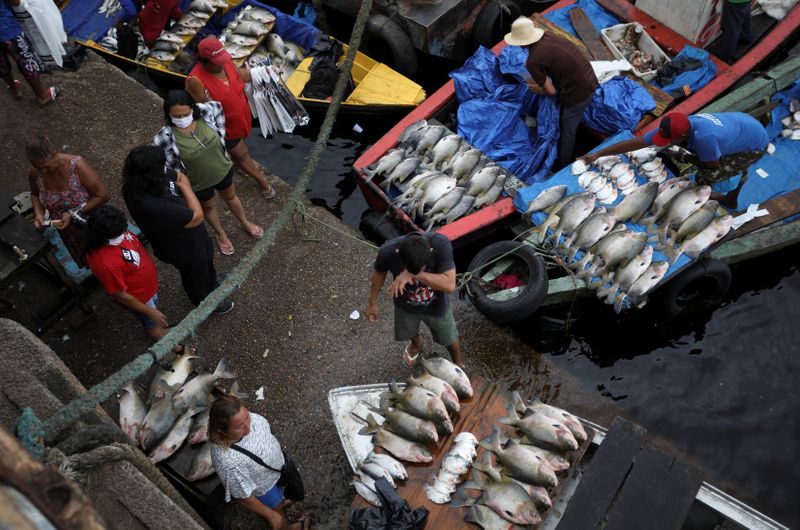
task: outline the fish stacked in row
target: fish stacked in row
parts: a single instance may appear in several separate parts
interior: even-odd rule
[[[285,39],[274,33],[270,33],[261,45],[257,47],[247,60],[251,67],[271,65],[274,68],[284,82],[292,75],[305,56],[305,52],[302,47],[291,41]]]
[[[149,51],[148,56],[153,59],[165,63],[170,63],[175,60],[177,56],[188,42],[192,40],[199,30],[204,27],[213,14],[220,9],[225,9],[229,6],[225,0],[194,0],[187,8],[183,16],[169,30],[162,33]]]
[[[352,484],[360,496],[375,506],[380,506],[381,504],[374,482],[381,478],[385,478],[390,485],[396,489],[396,480],[404,480],[408,477],[404,465],[388,454],[384,453],[375,453],[373,450],[365,459],[363,463],[359,466],[353,479]]]
[[[409,126],[400,137],[398,147],[391,150],[374,164],[365,170],[365,174],[371,178],[382,177],[381,185],[387,190],[393,185],[402,192],[393,200],[395,204],[423,224],[428,231],[437,224],[446,224],[496,201],[503,190],[505,182],[509,175],[505,170],[457,135],[441,125],[430,124],[422,120]]]
[[[781,120],[781,122],[783,129],[781,133],[782,137],[791,139],[792,140],[800,140],[800,100],[792,99],[789,105],[789,110],[790,114]]]
[[[108,18],[110,18],[118,13],[122,8],[120,0],[104,0],[100,7],[98,9],[98,13],[103,14]]]
[[[438,444],[441,435],[447,435],[453,432],[452,418],[460,411],[460,399],[470,398],[473,392],[469,378],[458,366],[443,358],[429,358],[422,361],[424,373],[407,381],[407,385],[402,391],[394,381],[390,383],[388,392],[381,394],[379,407],[369,407],[383,418],[382,424],[371,414],[367,416],[367,424],[359,433],[365,435],[372,435],[373,446],[379,446],[401,460],[419,463],[429,463],[433,457],[427,444]],[[353,484],[358,492],[368,501],[374,503],[377,497],[373,484],[359,475],[354,478]],[[373,492],[372,496],[361,494],[365,489]]]
[[[123,388],[119,400],[119,423],[121,428],[134,444],[140,445],[154,464],[170,458],[186,442],[191,445],[203,444],[195,455],[186,478],[191,481],[202,479],[214,473],[211,457],[211,446],[208,440],[208,428],[211,394],[220,380],[237,378],[228,369],[225,359],[221,360],[213,373],[203,370],[198,371],[194,377],[189,378],[200,360],[197,356],[186,354],[175,357],[170,370],[159,367],[147,392],[148,409],[132,380]],[[238,383],[234,382],[229,393],[238,394]]]
[[[220,34],[220,39],[224,47],[235,61],[246,58],[252,54],[265,36],[269,33],[271,25],[276,19],[273,13],[267,10],[248,6],[239,12],[235,18]]]
[[[663,161],[658,154],[660,149],[653,147],[646,147],[626,154],[633,164],[648,181],[660,184],[667,180],[668,173]]]
[[[510,523],[521,525],[532,525],[541,523],[541,512],[553,506],[548,490],[557,486],[559,481],[557,475],[570,467],[567,453],[578,449],[580,444],[587,440],[587,433],[578,419],[562,409],[536,401],[527,405],[515,391],[512,404],[508,404],[508,416],[499,419],[500,423],[514,426],[521,437],[505,438],[496,426],[490,439],[481,441],[480,446],[484,448],[481,460],[474,465],[473,480],[464,484],[464,489],[480,490],[483,494],[475,500],[465,495],[452,504],[471,506],[465,520],[478,524],[484,528],[507,528]],[[492,461],[492,454],[501,466],[495,467]],[[484,472],[486,479],[482,478],[478,471]]]
[[[444,504],[450,501],[451,495],[462,480],[462,476],[467,473],[477,454],[476,449],[479,443],[476,437],[471,432],[461,432],[455,437],[453,445],[443,460],[441,468],[431,483],[426,483],[424,487],[428,499],[438,504]]]

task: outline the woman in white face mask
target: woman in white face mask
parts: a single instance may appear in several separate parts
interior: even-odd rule
[[[214,101],[196,104],[188,93],[182,90],[171,90],[164,100],[165,126],[155,135],[153,144],[164,149],[168,168],[183,171],[189,179],[193,191],[201,203],[205,218],[216,234],[220,252],[226,256],[234,253],[233,244],[223,228],[216,204],[215,189],[238,221],[241,228],[253,238],[263,237],[263,229],[248,220],[233,184],[233,165],[225,149],[225,120],[221,105]]]

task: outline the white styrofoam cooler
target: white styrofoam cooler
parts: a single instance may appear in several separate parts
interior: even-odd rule
[[[698,47],[704,47],[714,40],[721,32],[721,14],[724,0],[636,0],[636,7],[690,41]],[[757,7],[757,0],[752,0],[753,7]]]
[[[601,35],[608,46],[613,55],[619,59],[627,60],[617,47],[615,42],[619,41],[626,29],[631,26],[635,26],[641,34],[638,44],[638,48],[643,52],[652,54],[657,63],[662,65],[670,60],[669,56],[659,47],[640,24],[633,22],[624,24],[615,25],[601,30]],[[652,79],[658,70],[641,71],[633,67],[631,71],[636,75],[646,80]]]

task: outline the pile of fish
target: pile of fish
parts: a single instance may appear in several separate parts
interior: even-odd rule
[[[496,201],[504,189],[504,185],[509,174],[488,157],[442,125],[430,124],[424,119],[409,126],[400,137],[398,147],[390,150],[379,160],[365,170],[365,174],[372,179],[382,177],[380,184],[388,191],[393,184],[401,193],[394,199],[394,204],[425,225],[426,231],[438,224],[446,224]]]
[[[461,432],[455,438],[452,447],[444,458],[440,469],[432,483],[425,483],[424,488],[428,499],[438,504],[450,503],[451,495],[455,491],[458,484],[462,481],[462,477],[469,469],[477,455],[476,449],[479,443],[476,437],[471,432]]]
[[[792,140],[800,140],[800,101],[796,99],[792,99],[789,105],[789,109],[790,115],[782,119],[781,123],[784,127],[781,134],[783,138],[789,138]]]
[[[213,14],[220,9],[225,9],[229,7],[225,0],[194,0],[186,9],[185,13],[177,22],[166,31],[161,34],[149,52],[148,57],[163,63],[170,63],[175,60],[177,56],[188,42],[192,40],[200,29],[204,27]]]
[[[263,43],[256,48],[250,56],[248,62],[251,66],[270,65],[274,67],[284,82],[292,75],[305,56],[305,50],[300,46],[292,41],[286,40],[274,33],[269,33]]]
[[[407,385],[402,391],[394,381],[390,383],[388,392],[382,393],[379,407],[369,407],[383,418],[382,424],[371,414],[367,416],[367,425],[358,433],[372,436],[373,445],[382,448],[398,459],[410,462],[429,463],[433,457],[427,444],[438,444],[440,435],[452,434],[453,430],[452,418],[460,411],[460,399],[472,398],[473,390],[468,377],[458,366],[443,358],[422,359],[424,373],[407,381]],[[352,482],[360,496],[377,506],[379,501],[374,485],[376,470],[363,470],[363,463]],[[397,478],[394,472],[380,462],[372,461]],[[391,461],[385,460],[389,464],[396,467]]]
[[[453,502],[453,506],[471,506],[465,520],[477,524],[486,529],[508,528],[510,523],[521,525],[535,525],[542,521],[540,513],[552,507],[552,501],[548,490],[557,486],[559,481],[557,474],[570,468],[567,452],[577,450],[580,444],[587,441],[587,433],[578,419],[562,409],[536,401],[527,405],[515,391],[512,404],[508,404],[508,416],[499,419],[500,423],[515,426],[521,438],[505,438],[496,426],[490,438],[479,443],[484,450],[480,462],[475,463],[472,479],[464,484],[463,489],[481,490],[482,494],[476,499],[463,495]],[[501,466],[495,467],[492,461],[492,454]],[[487,475],[484,480],[478,471]]]
[[[100,7],[98,9],[98,13],[105,14],[106,18],[110,18],[122,9],[120,0],[104,0]]]
[[[148,408],[132,380],[123,388],[119,397],[119,423],[121,428],[134,444],[138,444],[147,453],[154,464],[170,458],[186,442],[191,445],[203,444],[192,461],[186,480],[194,481],[210,476],[214,471],[211,459],[211,445],[208,439],[208,428],[211,394],[219,381],[237,377],[227,369],[225,358],[221,360],[213,373],[201,369],[190,379],[201,358],[190,354],[176,356],[171,366],[172,371],[159,367],[147,393]],[[229,392],[238,394],[238,385],[235,381]]]
[[[545,189],[528,204],[526,216],[543,210],[548,215],[535,232],[542,242],[550,243],[571,270],[597,292],[597,296],[619,312],[628,305],[644,306],[648,294],[663,279],[671,264],[684,254],[694,259],[729,232],[733,218],[729,215],[717,216],[718,202],[709,200],[711,189],[684,178],[675,178],[659,183],[662,178],[663,165],[652,152],[629,152],[628,157],[652,180],[643,184],[621,188],[624,198],[612,207],[598,206],[597,185],[584,192],[566,195],[567,186],[561,185]],[[596,169],[588,168],[580,160],[573,165],[572,171],[583,184],[587,181],[586,173],[592,173],[590,184],[609,175],[599,192],[612,182],[617,183],[634,170],[623,160],[619,158],[612,161],[598,159]],[[656,250],[664,253],[668,261],[652,261]],[[624,223],[645,225],[647,232],[635,230]],[[609,172],[621,167],[615,181]],[[646,168],[652,168],[653,178]]]
[[[234,61],[249,57],[264,39],[270,39],[269,32],[276,19],[273,13],[264,9],[247,6],[239,12],[235,18],[221,33],[219,38]],[[276,38],[281,39],[276,34]]]
[[[642,72],[656,70],[662,65],[654,56],[639,49],[639,43],[643,30],[638,24],[630,24],[624,29],[621,38],[615,44],[620,52],[624,57],[637,71]]]

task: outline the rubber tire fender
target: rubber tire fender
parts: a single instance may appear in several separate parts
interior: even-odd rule
[[[495,26],[500,20],[507,21],[509,26],[515,20],[521,16],[521,8],[512,0],[488,0],[475,19],[472,32],[473,44],[491,48],[500,41],[495,39]],[[510,13],[502,12],[498,2],[508,9]]]
[[[394,21],[385,15],[379,14],[371,14],[367,21],[366,32],[370,39],[379,39],[385,43],[391,52],[393,58],[393,62],[392,66],[401,73],[405,75],[412,75],[416,73],[417,69],[417,54],[413,44],[409,37],[401,27]]]
[[[367,238],[372,240],[381,244],[396,237],[404,235],[400,228],[396,226],[386,214],[376,211],[370,211],[362,217],[359,227],[361,231]]]
[[[477,253],[469,265],[468,271],[476,271],[485,264],[504,254],[511,252],[514,257],[523,260],[529,269],[529,281],[520,294],[512,299],[504,302],[498,302],[489,298],[478,285],[469,286],[468,293],[472,302],[479,311],[495,322],[502,324],[515,322],[526,318],[535,312],[541,305],[547,295],[548,283],[548,277],[545,263],[542,257],[531,246],[515,241],[505,240],[490,244]]]
[[[674,278],[670,280],[662,287],[656,291],[659,303],[666,314],[671,317],[681,313],[691,306],[696,306],[700,303],[705,306],[718,302],[724,297],[730,287],[732,280],[732,274],[728,264],[713,258],[703,258],[688,267]],[[688,285],[704,278],[714,280],[715,284],[709,295],[699,300],[693,300],[691,304],[684,304],[679,299],[681,293]]]

